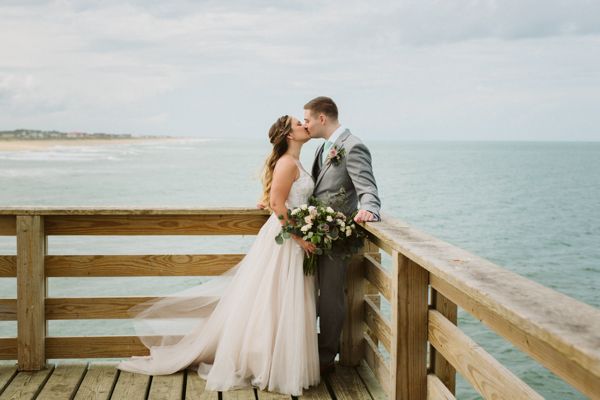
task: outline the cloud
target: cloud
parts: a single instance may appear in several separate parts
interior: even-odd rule
[[[553,99],[552,112],[562,109],[565,116],[563,131],[569,122],[570,106],[585,109],[595,96],[587,90],[600,82],[600,61],[593,53],[600,40],[600,3],[594,1],[436,0],[377,2],[319,0],[314,2],[252,0],[248,1],[114,1],[10,1],[0,4],[0,46],[4,51],[0,63],[0,104],[12,112],[0,116],[0,124],[6,128],[34,121],[70,130],[69,123],[95,131],[123,131],[200,133],[196,127],[199,118],[210,133],[228,135],[246,129],[250,132],[262,132],[273,113],[290,112],[313,96],[327,93],[339,99],[349,114],[348,122],[365,129],[383,132],[401,116],[400,128],[432,133],[442,129],[437,119],[448,121],[446,131],[459,134],[466,129],[477,130],[545,100]],[[540,125],[541,110],[533,120],[522,117],[522,129]],[[376,114],[377,122],[364,118]]]

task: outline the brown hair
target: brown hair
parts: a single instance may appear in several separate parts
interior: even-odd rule
[[[288,144],[286,138],[288,134],[292,132],[292,117],[285,115],[277,119],[270,128],[268,134],[269,139],[273,146],[272,152],[266,159],[262,175],[263,193],[260,203],[264,205],[266,209],[270,209],[270,195],[273,173],[276,163],[288,149]]]
[[[319,96],[311,100],[303,106],[305,110],[310,110],[312,114],[323,114],[337,121],[338,117],[338,109],[336,104],[331,98],[323,96]]]

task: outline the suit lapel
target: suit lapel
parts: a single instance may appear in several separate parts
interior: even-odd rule
[[[324,142],[319,148],[317,152],[313,163],[312,170],[313,179],[316,180],[317,177],[320,173],[322,167],[321,164],[321,156],[324,146]]]
[[[343,143],[347,138],[350,134],[350,132],[347,128],[338,138],[331,148],[335,147],[333,146],[341,147]],[[317,186],[323,177],[325,173],[329,168],[332,164],[326,160],[325,164],[322,167],[320,171],[316,180],[315,186]],[[321,153],[323,149],[323,146],[322,146],[318,156],[317,161],[321,157]]]

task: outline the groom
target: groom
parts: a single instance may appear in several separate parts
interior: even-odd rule
[[[367,147],[347,129],[343,128],[338,121],[338,108],[330,97],[317,97],[304,105],[304,117],[305,127],[312,138],[322,138],[326,141],[317,150],[312,170],[315,181],[314,197],[326,203],[342,188],[346,191],[342,203],[337,205],[337,210],[349,215],[358,209],[355,222],[379,221],[380,201],[371,163],[371,156]],[[334,367],[334,359],[339,350],[341,333],[345,315],[345,301],[344,290],[346,270],[349,260],[344,260],[341,254],[332,254],[332,260],[328,257],[320,257],[318,263],[318,284],[319,288],[318,313],[320,320],[319,355],[322,375],[331,372]]]

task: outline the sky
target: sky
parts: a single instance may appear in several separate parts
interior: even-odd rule
[[[362,139],[377,140],[600,140],[600,0],[487,0],[341,1],[235,0],[231,1],[141,0],[68,1],[0,0],[0,131],[21,128],[50,130],[205,137],[264,139],[272,122],[283,113],[303,118],[303,104],[318,95],[328,95],[338,103],[341,123]]]

